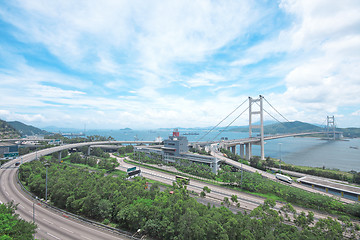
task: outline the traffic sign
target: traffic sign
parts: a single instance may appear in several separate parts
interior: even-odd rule
[[[18,156],[18,153],[4,153],[4,156],[5,158],[10,157],[14,157]]]
[[[136,167],[132,167],[127,169],[127,173],[131,172],[136,170]]]

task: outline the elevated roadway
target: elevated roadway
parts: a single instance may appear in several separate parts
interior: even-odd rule
[[[67,217],[48,208],[39,205],[25,195],[16,182],[17,169],[13,165],[20,160],[16,159],[8,162],[1,166],[0,173],[0,182],[2,183],[0,189],[0,200],[3,204],[12,200],[19,205],[16,212],[26,221],[32,221],[33,213],[33,206],[35,206],[35,221],[38,226],[36,238],[43,239],[88,239],[92,240],[101,239],[130,239],[126,236],[122,236],[106,231]],[[209,197],[221,201],[226,197],[231,198],[231,195],[238,195],[241,207],[247,209],[251,210],[263,203],[264,199],[259,197],[214,185],[195,180],[191,180],[191,184],[188,186],[188,190],[200,193],[204,186],[209,186],[211,190]],[[115,141],[110,141],[106,142],[88,142],[65,145],[42,150],[22,156],[22,162],[28,162],[35,160],[36,158],[66,149],[92,145],[99,145],[117,142]],[[148,169],[142,173],[147,178],[170,184],[175,180],[175,176],[153,170]],[[124,169],[132,165],[122,162],[121,167]],[[316,212],[316,218],[323,218],[327,216]],[[228,163],[239,164],[238,162],[226,160]],[[278,202],[276,208],[279,209],[283,204]],[[302,211],[305,209],[297,208],[297,211]],[[134,141],[126,141],[129,142],[136,142]]]
[[[35,222],[38,226],[36,235],[35,237],[39,239],[83,239],[92,240],[105,239],[109,240],[122,239],[132,239],[129,237],[120,235],[93,226],[71,218],[68,218],[44,206],[38,205],[39,202],[35,201],[24,194],[24,193],[20,188],[16,181],[17,169],[14,165],[20,159],[14,159],[2,165],[0,169],[0,180],[1,184],[0,191],[0,203],[6,203],[12,201],[16,204],[19,204],[18,209],[16,211],[25,221],[33,221],[33,206],[35,209]],[[65,145],[42,150],[28,154],[22,156],[22,162],[29,162],[34,160],[38,157],[44,156],[52,153],[66,149],[96,144],[104,144],[104,142],[91,142],[87,143],[81,143]]]

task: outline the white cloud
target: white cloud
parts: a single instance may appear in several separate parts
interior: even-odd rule
[[[204,72],[200,72],[202,73],[196,73],[193,78],[190,79],[186,81],[185,85],[187,85],[190,87],[209,86],[213,86],[218,83],[221,82],[226,81],[226,80],[223,75],[218,75],[214,73]]]
[[[14,35],[20,42],[43,46],[79,76],[73,77],[67,74],[30,66],[28,58],[18,56],[18,51],[0,48],[4,60],[10,59],[14,69],[1,69],[0,78],[1,89],[5,93],[0,96],[0,102],[5,103],[13,110],[3,115],[15,112],[25,112],[43,121],[71,122],[71,117],[77,121],[99,124],[102,120],[107,126],[121,124],[160,126],[200,126],[213,125],[251,94],[264,94],[287,117],[294,120],[317,121],[329,114],[336,114],[341,107],[359,106],[360,46],[360,19],[358,1],[300,1],[281,1],[280,8],[291,23],[284,28],[274,29],[255,45],[246,43],[252,37],[262,37],[261,25],[266,19],[269,10],[250,1],[151,1],[45,1],[35,0],[30,2],[20,1],[11,3],[17,11],[8,11],[0,6],[0,17],[15,26]],[[176,86],[189,89],[177,92]],[[120,92],[127,92],[133,96],[122,96]],[[67,105],[66,111],[61,109],[61,105]],[[260,64],[275,59],[274,63]],[[239,124],[246,123],[246,117]],[[226,59],[216,56],[225,55]]]
[[[4,120],[11,121],[15,120],[19,121],[28,122],[41,122],[45,121],[46,118],[41,114],[21,114],[17,113],[7,110],[1,110],[0,108],[0,118]]]
[[[358,110],[352,113],[350,114],[353,116],[360,116],[360,110]]]

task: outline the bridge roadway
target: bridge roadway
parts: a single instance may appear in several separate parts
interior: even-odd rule
[[[97,228],[85,223],[65,217],[61,214],[54,211],[43,206],[40,206],[35,203],[35,221],[38,226],[36,236],[39,239],[83,239],[92,240],[105,239],[109,240],[122,239],[132,239],[127,237],[112,233],[108,231]],[[32,221],[33,213],[33,203],[35,202],[23,193],[16,181],[17,168],[13,165],[20,160],[18,159],[14,159],[2,165],[0,171],[0,180],[1,184],[0,191],[0,202],[5,203],[13,200],[17,204],[19,204],[17,211],[21,218],[27,221]],[[81,143],[65,145],[41,150],[36,153],[35,152],[22,156],[22,162],[29,162],[34,160],[38,157],[44,156],[52,153],[66,149],[97,144],[104,144],[104,142],[88,142],[86,143]]]
[[[227,146],[230,147],[235,146],[241,144],[252,143],[256,143],[260,142],[260,137],[252,137],[248,138],[244,138],[240,139],[228,140],[220,141],[223,143]],[[302,136],[317,134],[324,134],[327,132],[307,132],[305,133],[294,133],[280,134],[268,136],[264,136],[264,141],[269,140],[281,138],[291,137]],[[215,142],[210,142],[213,143],[219,143],[219,141],[213,141]]]

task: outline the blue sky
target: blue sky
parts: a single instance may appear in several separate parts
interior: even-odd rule
[[[42,1],[15,1],[0,2],[0,118],[8,121],[16,120],[39,127],[51,126],[81,128],[86,124],[87,128],[114,129],[129,127],[137,129],[149,129],[163,127],[197,127],[212,126],[216,124],[249,96],[256,97],[261,94],[288,119],[322,124],[328,115],[335,115],[338,127],[360,126],[360,2],[356,0],[338,1],[334,0],[232,1],[121,1],[115,0],[93,1]],[[247,125],[247,115],[243,115],[233,125]],[[265,103],[265,109],[281,120],[279,116]]]

